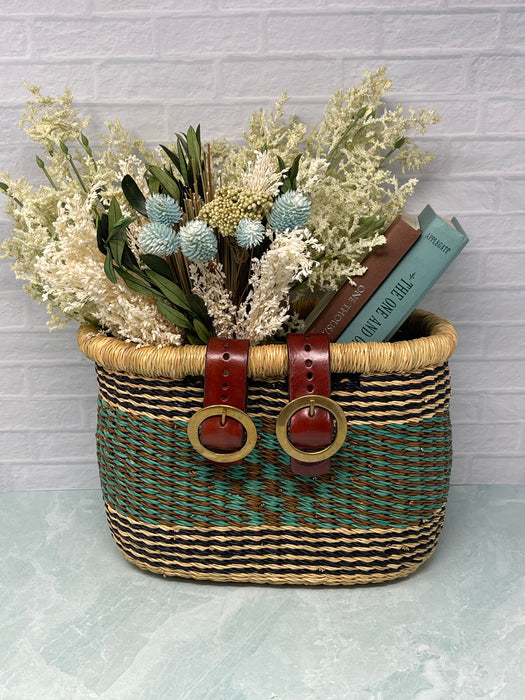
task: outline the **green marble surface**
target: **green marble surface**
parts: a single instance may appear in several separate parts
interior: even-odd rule
[[[412,577],[388,584],[341,588],[274,587],[202,583],[165,579],[143,572],[126,562],[115,547],[107,530],[100,491],[0,493],[0,532],[2,564],[0,570],[0,700],[260,700],[422,700],[488,698],[519,700],[525,696],[525,486],[452,486],[450,493],[446,522],[436,553]]]

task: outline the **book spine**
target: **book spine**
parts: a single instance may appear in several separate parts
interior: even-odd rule
[[[457,256],[469,240],[458,225],[457,229],[438,217],[427,207],[420,218],[422,235],[389,275],[338,338],[336,342],[381,342],[389,340],[407,318],[428,291]]]
[[[387,241],[385,245],[373,250],[366,259],[364,263],[367,267],[366,273],[355,279],[355,285],[348,281],[334,294],[325,296],[306,320],[303,332],[326,333],[330,342],[335,342],[340,335],[374,293],[379,286],[420,236],[420,232],[399,217],[386,233]]]

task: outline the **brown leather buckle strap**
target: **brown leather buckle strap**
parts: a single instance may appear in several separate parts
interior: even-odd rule
[[[204,387],[204,407],[191,418],[188,424],[188,435],[195,449],[211,461],[226,464],[235,464],[250,452],[256,442],[256,428],[246,413],[247,371],[249,340],[210,338],[207,348]]]
[[[287,338],[289,369],[289,394],[290,402],[279,416],[277,426],[277,437],[282,447],[291,457],[291,468],[294,473],[305,476],[317,476],[327,473],[330,468],[330,456],[336,452],[344,441],[346,434],[346,419],[343,412],[330,398],[330,366],[329,343],[326,334],[290,334]],[[333,416],[336,420],[337,430],[334,438]]]

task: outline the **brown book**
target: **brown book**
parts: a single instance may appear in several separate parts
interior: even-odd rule
[[[393,223],[385,233],[386,243],[373,249],[362,263],[368,268],[362,276],[354,278],[354,283],[347,281],[338,290],[327,292],[305,320],[303,332],[326,333],[330,342],[335,342],[353,318],[421,235],[417,217],[402,213]]]

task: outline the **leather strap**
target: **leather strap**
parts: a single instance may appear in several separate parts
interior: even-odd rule
[[[233,339],[211,338],[208,343],[206,357],[204,388],[204,407],[215,405],[227,405],[245,411],[246,407],[247,383],[247,371],[249,344],[249,340]],[[234,452],[240,449],[244,440],[244,428],[237,420],[228,417],[224,420],[221,416],[213,416],[203,421],[201,426],[200,441],[208,449],[214,451]]]
[[[313,334],[288,334],[287,339],[289,371],[289,397],[290,401],[302,396],[315,394],[330,397],[331,385],[329,343],[326,333]],[[304,451],[321,449],[326,447],[332,442],[333,422],[329,411],[319,407],[314,407],[312,416],[310,408],[303,408],[296,412],[290,420],[289,441],[296,447]],[[330,469],[330,459],[324,459],[318,462],[306,463],[291,457],[291,468],[294,473],[306,476],[316,476],[327,473]]]

